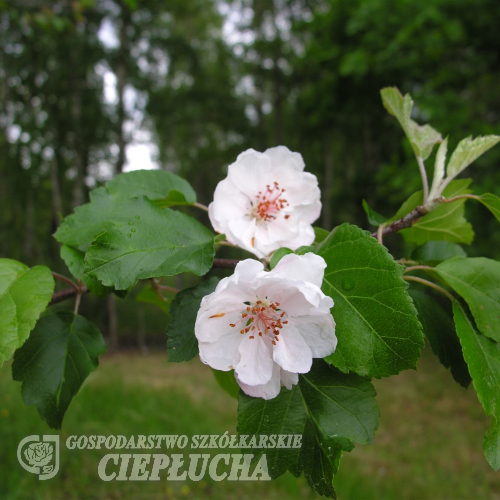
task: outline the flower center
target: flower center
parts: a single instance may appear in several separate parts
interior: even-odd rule
[[[285,189],[279,187],[278,181],[271,185],[267,185],[264,192],[260,191],[257,196],[256,202],[252,204],[252,208],[251,215],[259,220],[268,221],[276,219],[278,213],[289,205],[287,201],[283,196]],[[286,220],[291,216],[285,215]]]
[[[245,302],[246,310],[241,312],[241,318],[236,324],[230,324],[230,327],[235,328],[238,323],[245,322],[245,326],[240,330],[240,334],[250,333],[249,339],[254,339],[257,333],[260,337],[266,335],[274,346],[279,339],[280,330],[289,322],[282,319],[287,313],[279,308],[280,303],[257,300],[255,303]]]

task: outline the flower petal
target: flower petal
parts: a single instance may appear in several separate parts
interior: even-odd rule
[[[195,324],[195,335],[199,342],[217,342],[223,336],[237,333],[237,329],[230,327],[230,324],[236,324],[241,318],[240,313],[241,307],[237,310],[229,312],[224,312],[224,302],[222,301],[220,308],[207,308],[202,305],[198,313]]]
[[[269,277],[278,276],[287,279],[291,279],[297,281],[302,281],[314,284],[318,287],[321,287],[323,280],[325,270],[327,266],[325,260],[321,257],[312,253],[307,253],[303,255],[290,254],[283,257],[272,271],[269,272]]]
[[[264,153],[270,158],[273,165],[281,165],[286,168],[290,168],[296,171],[301,172],[304,170],[305,166],[304,160],[301,154],[296,152],[291,152],[287,147],[283,146],[278,146],[267,149]]]
[[[292,322],[309,347],[311,351],[313,358],[323,358],[330,355],[336,350],[337,340],[335,333],[335,323],[333,317],[329,313],[319,316],[295,317]]]
[[[239,346],[240,360],[235,369],[235,372],[239,380],[248,385],[258,385],[267,383],[272,378],[273,364],[272,353],[270,343],[263,338],[257,336],[251,340],[247,333],[244,337]]]
[[[273,368],[272,375],[270,380],[264,384],[254,385],[249,385],[244,383],[236,377],[237,382],[245,393],[250,396],[255,397],[259,397],[267,400],[275,398],[279,394],[281,389],[280,376],[281,371],[279,366],[273,363]]]
[[[281,369],[281,385],[286,387],[289,390],[291,390],[293,385],[297,385],[298,383],[299,378],[298,373],[294,373]]]
[[[200,359],[203,363],[207,364],[213,368],[218,370],[227,371],[233,369],[238,363],[240,358],[239,347],[242,339],[238,332],[234,332],[222,336],[215,342],[199,342]]]
[[[312,364],[312,355],[311,350],[298,331],[291,323],[280,332],[279,339],[273,347],[273,360],[285,370],[295,373],[306,373],[310,371]]]

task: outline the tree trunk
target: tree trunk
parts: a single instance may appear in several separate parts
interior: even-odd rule
[[[26,204],[25,211],[25,236],[23,248],[23,252],[27,263],[31,264],[33,260],[33,252],[34,230],[35,223],[34,220],[34,206],[33,191],[33,187],[30,185],[28,188]]]
[[[59,178],[58,171],[58,164],[55,156],[49,163],[50,173],[51,190],[52,198],[53,222],[54,230],[58,227],[60,218],[63,214],[62,201]]]
[[[85,79],[85,75],[80,75],[75,71],[74,77],[72,83],[72,88],[70,105],[73,124],[73,147],[75,152],[74,165],[76,172],[75,182],[73,188],[73,199],[72,204],[74,208],[84,203],[84,181],[86,170],[83,139],[82,134],[82,90],[84,85],[86,85]],[[71,60],[74,68],[78,68],[79,64],[77,47],[73,46],[71,53]]]
[[[116,69],[118,104],[117,112],[118,118],[118,132],[117,143],[119,148],[118,157],[115,167],[115,174],[122,173],[124,165],[126,161],[126,148],[127,144],[124,127],[126,118],[125,101],[125,89],[128,77],[127,70],[128,46],[127,29],[131,22],[131,17],[129,7],[122,1],[120,1],[121,11],[121,22],[119,32],[120,47],[119,48]]]
[[[118,350],[119,346],[118,332],[117,325],[116,300],[115,294],[111,293],[107,299],[107,315],[109,347],[110,351],[114,351]]]
[[[322,226],[327,230],[331,230],[333,225],[332,208],[333,189],[334,177],[334,165],[332,144],[331,135],[329,135],[323,140],[324,160],[324,173],[323,180],[322,201],[323,205],[322,210]]]

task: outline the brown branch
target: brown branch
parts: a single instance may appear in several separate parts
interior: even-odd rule
[[[53,305],[64,301],[75,296],[80,292],[81,296],[89,291],[87,287],[83,286],[81,290],[82,291],[78,291],[73,288],[69,288],[65,290],[58,292],[54,293],[50,302],[49,305]]]
[[[213,262],[213,267],[224,268],[235,268],[236,266],[240,261],[241,260],[233,259],[229,259],[215,258]]]
[[[402,218],[398,220],[383,228],[382,236],[393,233],[412,226],[413,223],[428,213],[426,209],[422,206],[419,206]],[[375,238],[379,237],[378,236],[378,232],[374,232],[371,236]]]
[[[67,284],[71,286],[74,290],[78,291],[79,289],[78,285],[68,278],[67,277],[55,272],[52,272],[52,274],[54,278],[66,283]]]

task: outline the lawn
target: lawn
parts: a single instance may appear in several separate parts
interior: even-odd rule
[[[481,443],[488,423],[472,389],[466,390],[451,382],[449,373],[441,367],[426,349],[417,372],[409,371],[391,379],[375,381],[381,413],[380,427],[373,446],[358,447],[344,456],[335,484],[340,500],[500,500],[500,476],[490,469],[483,457]],[[60,434],[63,441],[70,435],[90,435],[209,434],[236,433],[236,402],[219,389],[209,369],[197,360],[182,364],[168,364],[164,353],[151,355],[123,354],[103,357],[99,369],[89,377],[68,411]],[[62,445],[60,472],[51,480],[41,481],[21,468],[16,459],[17,444],[23,437],[33,434],[54,433],[39,418],[36,409],[22,404],[19,384],[11,380],[9,363],[0,371],[0,499],[64,499],[234,499],[304,499],[320,497],[311,493],[304,479],[286,475],[273,482],[215,482],[207,475],[201,482],[148,482],[104,482],[98,478],[97,467],[106,450],[68,450]]]

